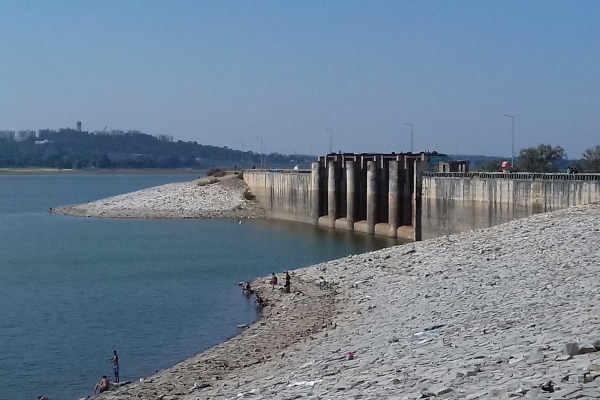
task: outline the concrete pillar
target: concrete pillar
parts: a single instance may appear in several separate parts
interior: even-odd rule
[[[422,222],[421,218],[422,214],[422,188],[423,162],[419,160],[414,160],[414,189],[412,201],[412,225],[414,233],[414,241],[422,241]]]
[[[414,182],[414,177],[412,173],[412,161],[405,156],[403,161],[404,165],[404,170],[402,171],[403,177],[403,181],[402,212],[402,217],[403,221],[402,225],[412,225],[412,216],[411,212],[412,196],[411,187]]]
[[[392,237],[396,237],[399,219],[399,183],[398,170],[399,170],[397,161],[389,161],[389,179],[388,202],[388,222],[390,229],[390,233],[389,233]]]
[[[335,222],[337,214],[336,205],[337,198],[336,183],[336,165],[334,160],[330,160],[328,166],[328,219],[330,228],[335,228]]]
[[[377,164],[373,161],[368,161],[367,164],[367,229],[369,234],[373,235],[375,231],[376,218],[377,214],[377,178],[376,170]]]
[[[320,162],[313,162],[311,165],[311,218],[313,223],[317,226],[320,213]]]
[[[355,195],[356,191],[355,182],[355,170],[354,161],[346,161],[346,216],[347,226],[349,230],[354,230],[355,203]]]

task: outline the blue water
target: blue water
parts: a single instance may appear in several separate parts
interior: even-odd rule
[[[258,317],[254,305],[239,292],[236,282],[384,246],[390,242],[357,235],[335,235],[308,225],[258,222],[239,224],[227,221],[100,220],[49,215],[48,207],[92,200],[159,184],[192,179],[190,175],[66,175],[0,176],[0,400],[34,399],[42,393],[53,399],[74,399],[88,394],[102,375],[112,375],[110,359],[113,348],[119,350],[122,380],[136,379],[162,369],[237,334],[237,325],[254,321]]]

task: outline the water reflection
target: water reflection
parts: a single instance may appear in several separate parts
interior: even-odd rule
[[[307,237],[311,237],[323,243],[328,242],[336,243],[343,242],[348,248],[355,249],[359,252],[368,252],[409,242],[398,239],[374,236],[362,233],[343,230],[334,230],[316,226],[311,224],[280,220],[270,219],[264,219],[262,220],[255,220],[246,223],[251,223],[269,230],[292,233]]]

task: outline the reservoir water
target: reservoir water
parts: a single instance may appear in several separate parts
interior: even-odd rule
[[[306,225],[258,221],[240,224],[231,221],[101,220],[50,215],[47,208],[66,204],[84,202],[160,184],[192,179],[190,175],[0,175],[0,400],[34,399],[43,393],[51,399],[74,399],[88,395],[101,376],[112,374],[110,359],[113,348],[119,350],[122,380],[133,380],[169,366],[238,333],[237,325],[254,321],[258,317],[254,305],[241,294],[237,282],[356,253],[388,246],[392,242],[360,235],[335,234]]]

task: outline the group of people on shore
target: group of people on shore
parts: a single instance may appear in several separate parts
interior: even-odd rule
[[[94,388],[94,394],[99,394],[107,391],[111,388],[111,383],[108,377],[105,374],[101,379],[99,383],[96,384]],[[257,305],[261,308],[264,304],[264,299],[251,288],[250,282],[244,282],[241,284],[243,293],[247,295],[255,294]],[[120,382],[119,371],[119,357],[116,350],[113,350],[113,355],[110,361],[113,367],[114,380],[115,384]],[[291,293],[291,278],[288,271],[286,271],[284,285],[281,289],[286,293]],[[278,284],[278,278],[276,274],[272,272],[270,282],[273,291]],[[46,396],[41,395],[36,399],[41,400],[49,400]]]
[[[109,390],[111,385],[110,381],[105,374],[100,381],[100,382],[96,384],[94,390],[94,394],[102,393]],[[119,373],[119,357],[116,350],[113,350],[113,355],[110,361],[112,363],[114,376],[114,382],[118,384],[120,380]]]
[[[99,394],[107,391],[111,388],[111,383],[108,377],[105,375],[101,378],[100,382],[95,385],[94,390],[94,394]],[[114,376],[114,383],[120,383],[119,370],[119,357],[116,350],[113,350],[113,355],[110,361],[112,363]],[[37,396],[37,400],[50,400],[47,396],[43,395]]]
[[[259,292],[252,289],[251,285],[249,281],[245,281],[238,284],[242,287],[242,293],[244,293],[248,298],[252,295],[254,295],[257,306],[261,309],[266,303],[265,299],[263,299]],[[285,281],[283,287],[279,289],[287,293],[291,293],[291,279],[290,275],[287,270],[285,273]],[[273,271],[269,282],[272,286],[273,291],[278,284],[278,276]]]
[[[257,295],[254,290],[253,290],[249,281],[245,281],[238,284],[242,287],[242,292],[248,297],[253,294]],[[290,275],[287,270],[285,273],[285,279],[284,286],[280,289],[287,293],[291,293],[291,279]],[[279,281],[277,275],[273,271],[269,282],[272,286],[273,291],[277,285]]]
[[[288,271],[285,272],[285,277],[284,290],[286,293],[290,293],[291,289],[291,278]],[[275,273],[273,271],[272,274],[270,282],[272,286],[272,290],[274,290],[278,283],[278,279]]]

